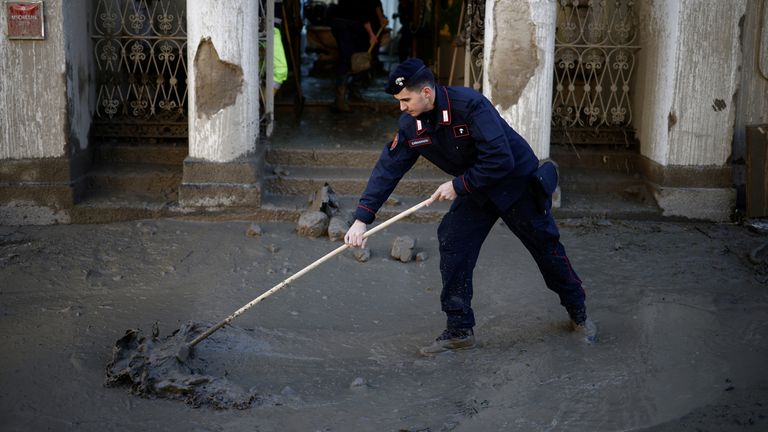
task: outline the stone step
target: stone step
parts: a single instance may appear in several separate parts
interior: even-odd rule
[[[258,212],[259,219],[272,220],[297,221],[302,212],[307,208],[308,202],[307,197],[264,194],[262,198],[262,204]],[[421,197],[408,197],[394,196],[384,204],[377,214],[377,223],[386,220],[404,211],[428,198],[428,195]],[[450,202],[437,202],[407,217],[404,221],[415,223],[425,223],[439,221],[448,210],[450,206]],[[359,198],[358,196],[337,196],[341,209],[342,214],[351,218],[356,208]]]
[[[173,216],[176,203],[165,198],[161,193],[144,193],[121,191],[90,191],[85,198],[75,205],[72,212],[72,223],[103,223],[154,218]]]
[[[184,160],[188,154],[188,146],[184,145],[154,145],[136,144],[118,143],[116,144],[100,144],[95,146],[95,160],[97,165],[106,164],[135,164],[139,163],[182,166]]]
[[[561,146],[551,146],[550,158],[555,161],[561,169],[570,168],[580,168],[619,172],[627,174],[637,173],[639,169],[638,161],[639,155],[635,152],[623,149],[601,148],[579,148],[575,149]]]
[[[332,167],[355,168],[365,168],[370,171],[374,166],[380,155],[383,147],[376,148],[372,146],[372,149],[310,149],[288,148],[270,148],[266,154],[266,162],[271,165],[276,166]],[[416,163],[415,168],[426,169],[440,172],[438,168],[424,158],[419,158]]]
[[[632,176],[614,171],[600,170],[584,168],[561,167],[559,170],[560,176],[559,182],[561,190],[569,192],[578,192],[593,193],[597,192],[610,193],[645,188],[645,184],[640,176]]]
[[[650,204],[627,198],[617,193],[586,193],[572,192],[562,196],[562,207],[552,210],[556,219],[584,218],[593,219],[641,220],[663,220],[662,211],[654,204]],[[306,197],[292,196],[284,196],[267,194],[262,197],[262,207],[255,212],[254,217],[261,220],[276,220],[296,222],[308,204]],[[438,202],[409,216],[405,221],[417,223],[434,223],[440,220],[450,207],[451,202]],[[397,196],[394,203],[385,204],[377,214],[377,221],[385,220],[421,202],[427,197],[405,197]],[[342,210],[342,214],[351,215],[356,207],[359,198],[350,196],[338,196]]]
[[[148,164],[144,163],[126,164],[107,164],[99,166],[87,173],[86,178],[86,186],[89,191],[104,191],[113,193],[126,192],[144,193],[157,195],[159,199],[176,201],[179,186],[182,176],[182,167],[162,164]]]
[[[326,184],[330,184],[332,188],[338,195],[359,196],[365,189],[371,170],[367,168],[308,167],[300,166],[287,166],[281,167],[286,174],[274,174],[265,176],[264,183],[265,192],[273,195],[308,196]],[[441,184],[451,179],[448,175],[432,170],[412,169],[399,183],[393,194],[401,196],[428,196]],[[275,172],[274,168],[267,168],[269,172]]]

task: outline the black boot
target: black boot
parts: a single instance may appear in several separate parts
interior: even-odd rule
[[[442,333],[432,344],[421,348],[419,352],[423,355],[428,356],[451,350],[466,349],[474,348],[475,342],[472,328],[447,328]]]

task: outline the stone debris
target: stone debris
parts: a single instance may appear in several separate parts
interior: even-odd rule
[[[752,250],[749,255],[749,260],[754,264],[760,264],[764,262],[768,262],[768,242],[767,242],[753,249]]]
[[[329,225],[329,216],[325,213],[321,211],[308,210],[302,214],[299,219],[297,229],[299,235],[301,236],[313,238],[319,237],[327,233]]]
[[[371,256],[371,251],[370,249],[366,247],[367,248],[354,248],[352,249],[352,253],[355,259],[359,262],[366,262],[370,260]]]
[[[330,220],[328,228],[328,236],[331,241],[343,241],[346,233],[349,228],[349,225],[346,219],[338,216],[333,216]]]
[[[392,196],[391,196],[385,201],[385,205],[390,206],[398,206],[402,204],[402,201],[396,197]]]
[[[415,260],[418,262],[423,262],[427,260],[428,259],[428,255],[427,252],[422,251],[418,253],[417,253],[415,257]]]
[[[273,173],[279,177],[285,177],[290,175],[290,172],[283,168],[284,167],[277,166],[273,168]]]
[[[255,223],[251,223],[246,232],[247,237],[258,237],[262,235],[263,233],[262,227],[259,224]]]
[[[364,388],[368,387],[368,383],[365,379],[361,377],[356,377],[350,385],[351,390],[352,389],[357,389]]]
[[[400,261],[406,263],[411,261],[413,257],[413,251],[416,245],[416,240],[409,236],[398,236],[394,241],[392,245],[391,252],[391,257]]]
[[[335,193],[330,185],[326,183],[323,187],[311,194],[308,205],[307,211],[316,211],[325,213],[329,218],[335,215],[339,214],[341,208]]]
[[[270,244],[264,247],[269,252],[273,254],[274,254],[280,251],[280,247],[274,244]]]

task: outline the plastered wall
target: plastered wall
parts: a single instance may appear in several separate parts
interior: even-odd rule
[[[189,84],[189,114],[190,122],[189,153],[191,157],[213,162],[228,162],[255,150],[259,127],[258,96],[258,33],[256,29],[258,18],[257,2],[242,0],[187,0],[187,8]]]
[[[642,47],[638,54],[638,72],[635,87],[635,121],[642,154],[663,166],[724,166],[730,157],[736,107],[735,98],[739,82],[741,62],[739,22],[745,11],[746,0],[736,0],[725,2],[718,0],[681,0],[672,2],[664,0],[651,0],[638,3]]]
[[[59,157],[66,154],[66,139],[69,134],[67,115],[67,69],[64,24],[64,17],[62,13],[62,0],[53,0],[45,2],[46,40],[11,40],[7,39],[6,10],[3,2],[0,11],[0,95],[0,159],[15,159]]]
[[[556,22],[556,3],[549,0],[499,0],[486,2],[485,56],[484,93],[490,98],[507,122],[527,140],[539,158],[548,158],[550,149],[552,85],[554,69],[554,39]]]

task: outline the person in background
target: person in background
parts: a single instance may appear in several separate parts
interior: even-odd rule
[[[374,23],[379,23],[379,18],[376,11],[377,5],[377,0],[339,0],[334,12],[334,16],[331,21],[331,29],[338,48],[338,58],[335,81],[335,101],[334,106],[337,112],[349,112],[348,97],[348,87],[351,76],[351,63],[352,55],[356,52],[367,51],[371,45],[377,45],[378,39],[374,30]]]

